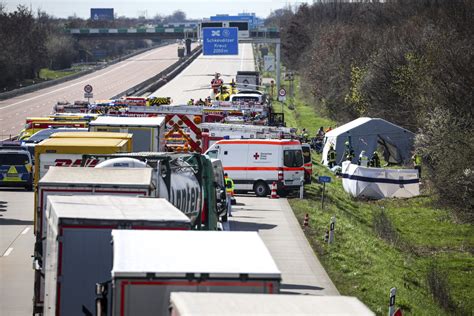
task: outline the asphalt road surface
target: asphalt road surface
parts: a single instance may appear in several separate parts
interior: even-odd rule
[[[197,101],[200,98],[204,99],[210,95],[210,83],[216,72],[221,73],[225,83],[230,83],[231,79],[235,79],[236,71],[252,71],[255,69],[253,52],[251,44],[239,44],[239,55],[231,56],[205,56],[201,55],[189,66],[182,72],[167,84],[151,94],[151,96],[164,97],[171,97],[173,104],[186,104],[192,98]]]
[[[0,315],[10,316],[19,315],[32,315],[33,280],[32,257],[34,245],[33,224],[33,192],[27,192],[22,189],[11,189],[0,188]]]
[[[173,44],[154,49],[132,57],[123,61],[100,70],[73,80],[34,92],[5,100],[0,101],[0,140],[16,135],[23,129],[26,117],[44,116],[51,113],[54,105],[58,101],[67,101],[84,100],[84,94],[83,87],[87,84],[93,85],[93,89],[94,100],[107,99],[124,91],[131,87],[152,77],[171,65],[178,60],[177,53],[177,45]]]
[[[272,255],[282,274],[281,293],[321,295],[339,295],[338,291],[320,263],[305,236],[287,200],[282,198],[278,199],[261,198],[245,196],[236,196],[237,205],[233,206],[233,215],[230,219],[230,231],[257,231]]]

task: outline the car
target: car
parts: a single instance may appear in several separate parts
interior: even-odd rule
[[[19,147],[16,149],[0,149],[0,186],[7,187],[24,187],[28,190],[32,190],[33,186],[33,176],[32,159],[30,153],[23,147]]]

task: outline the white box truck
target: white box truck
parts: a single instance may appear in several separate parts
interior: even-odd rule
[[[190,229],[191,225],[188,217],[164,199],[158,199],[115,196],[48,196],[47,217],[48,221],[46,255],[45,260],[45,290],[44,315],[63,315],[68,316],[92,314],[95,310],[95,284],[110,280],[112,267],[112,256],[111,231],[116,230],[185,230]],[[136,248],[140,252],[141,245],[137,244]],[[170,245],[174,244],[167,240]],[[134,257],[133,251],[130,255]]]
[[[221,160],[225,171],[234,182],[236,191],[254,191],[257,196],[262,197],[270,194],[270,186],[274,182],[276,182],[279,193],[284,194],[288,191],[298,189],[303,185],[304,177],[304,165],[302,151],[302,147],[299,141],[295,140],[275,139],[231,139],[218,141],[207,150],[206,155],[212,158],[216,158]]]
[[[107,300],[112,304],[105,314],[125,316],[138,315],[168,315],[170,293],[175,291],[204,292],[278,293],[281,279],[281,274],[268,250],[256,232],[174,231],[134,231],[114,230],[112,234],[113,238],[113,258],[112,283],[108,292],[111,298]],[[103,300],[101,304],[101,312],[106,306]]]
[[[34,229],[36,237],[34,256],[35,279],[34,282],[34,311],[42,310],[44,294],[44,286],[43,255],[46,244],[46,229],[47,225],[46,210],[48,196],[53,195],[110,195],[137,196],[151,196],[154,192],[154,187],[152,183],[153,169],[149,168],[139,168],[135,169],[125,168],[107,169],[85,168],[78,167],[74,168],[50,167],[45,176],[39,181],[35,197],[37,208],[35,211],[36,224]]]
[[[89,124],[89,130],[96,132],[117,132],[133,134],[132,149],[133,152],[155,152],[164,151],[165,147],[165,117],[123,117],[101,116]]]
[[[225,293],[206,293],[172,292],[170,300],[170,316],[179,316],[218,315],[220,316],[255,315],[289,316],[287,315],[310,316],[344,315],[351,316],[376,316],[373,312],[359,300],[355,297],[343,296],[290,295],[286,294],[275,295],[261,294]]]

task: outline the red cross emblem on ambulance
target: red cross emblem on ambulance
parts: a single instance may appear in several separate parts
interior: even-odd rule
[[[257,159],[261,156],[257,153],[256,153],[252,156],[256,159],[254,160],[259,160]]]

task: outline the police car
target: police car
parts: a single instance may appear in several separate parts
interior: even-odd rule
[[[0,146],[0,186],[5,187],[24,187],[28,190],[32,190],[33,176],[32,159],[30,153],[24,147],[18,146]]]

